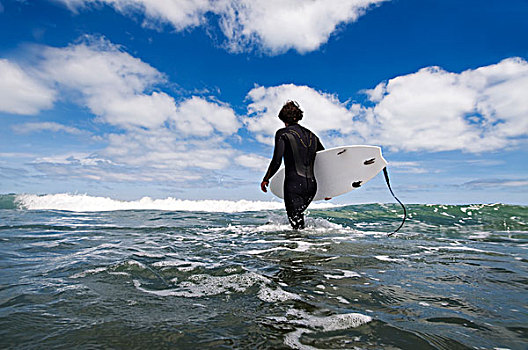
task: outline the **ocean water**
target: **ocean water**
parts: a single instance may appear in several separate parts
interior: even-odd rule
[[[322,204],[309,209],[306,230],[294,231],[289,228],[281,202],[180,201],[172,199],[126,202],[80,195],[0,195],[0,349],[416,349],[528,349],[528,207],[498,204],[484,205],[408,205],[408,221],[401,231],[390,238],[386,235],[400,224],[402,212],[397,204],[379,204],[340,206]]]

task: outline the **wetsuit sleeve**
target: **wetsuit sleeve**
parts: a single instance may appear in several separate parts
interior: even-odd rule
[[[321,151],[325,149],[321,142],[320,141],[318,137],[316,137],[317,141],[317,145],[316,152]]]
[[[277,172],[281,165],[284,152],[285,148],[285,142],[283,136],[282,138],[283,133],[278,130],[275,136],[275,143],[273,157],[271,161],[267,171],[264,177],[263,181],[267,181]]]

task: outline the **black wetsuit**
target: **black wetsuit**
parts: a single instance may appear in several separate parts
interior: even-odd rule
[[[274,154],[263,181],[268,181],[278,170],[284,156],[285,168],[284,195],[286,209],[290,223],[294,229],[304,228],[304,217],[303,213],[315,196],[317,189],[317,185],[313,170],[316,152],[324,149],[318,137],[309,130],[297,124],[293,124],[285,128],[280,129],[276,132]]]

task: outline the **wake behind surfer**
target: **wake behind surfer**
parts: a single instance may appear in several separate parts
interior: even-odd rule
[[[319,139],[314,133],[297,123],[303,118],[303,112],[296,101],[287,101],[278,114],[279,119],[284,122],[285,127],[278,130],[275,135],[275,143],[273,157],[261,184],[262,191],[266,193],[270,178],[278,171],[283,157],[285,164],[284,199],[289,222],[294,229],[301,229],[305,226],[303,213],[315,196],[317,189],[317,185],[314,173],[314,166],[316,151],[325,150]]]

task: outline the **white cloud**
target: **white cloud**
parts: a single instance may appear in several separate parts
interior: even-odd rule
[[[264,171],[267,167],[270,160],[270,159],[259,155],[253,154],[244,154],[235,158],[236,163],[244,167],[260,171],[260,172]]]
[[[245,120],[248,130],[256,134],[257,140],[272,145],[274,132],[279,128],[284,126],[277,116],[284,103],[288,100],[294,100],[298,102],[304,113],[302,124],[319,134],[335,131],[351,135],[355,134],[353,122],[361,113],[362,107],[357,104],[353,104],[348,107],[346,103],[340,102],[337,96],[315,90],[307,86],[298,86],[291,84],[287,84],[274,87],[256,87],[248,93],[247,98],[251,101],[248,107],[248,111],[251,116]]]
[[[70,164],[75,163],[83,165],[92,165],[96,164],[100,162],[107,163],[112,163],[107,160],[99,159],[95,157],[89,153],[77,152],[70,152],[62,154],[49,156],[39,157],[35,159],[36,162],[41,163],[66,164]]]
[[[104,121],[116,125],[124,127],[135,126],[139,126],[149,128],[157,127],[161,125],[170,118],[174,117],[176,107],[174,99],[165,93],[161,92],[154,92],[150,94],[142,94],[120,95],[111,93],[105,94],[103,88],[100,95],[94,95],[87,97],[87,104],[94,114],[101,116]]]
[[[208,136],[212,134],[214,130],[227,135],[236,133],[240,126],[240,124],[233,110],[228,106],[217,103],[211,102],[199,97],[194,96],[182,102],[178,107],[177,112],[172,116],[177,127],[184,133],[189,135]]]
[[[492,188],[501,187],[523,187],[528,186],[528,179],[480,179],[476,180],[473,180],[462,184],[461,186],[480,188],[485,187],[494,187]]]
[[[81,178],[116,181],[160,181],[181,182],[208,178],[214,172],[234,164],[234,157],[237,153],[227,142],[242,125],[238,117],[230,106],[214,99],[192,96],[177,102],[173,97],[162,91],[155,91],[166,83],[166,77],[153,67],[123,51],[120,47],[102,39],[87,37],[83,42],[63,48],[39,47],[35,50],[37,58],[32,80],[48,85],[53,85],[65,101],[72,101],[90,110],[95,116],[95,122],[114,125],[120,131],[98,136],[100,142],[105,142],[105,148],[90,154],[67,154],[38,159],[34,163],[39,170],[59,176],[72,176]],[[42,131],[64,132],[78,135],[82,130],[53,122],[35,122],[13,126],[14,130],[22,133]]]
[[[220,2],[224,4],[225,0],[127,0],[58,0],[65,4],[69,9],[75,12],[86,9],[89,7],[97,7],[102,4],[110,5],[117,11],[125,15],[133,15],[138,12],[145,14],[145,26],[154,26],[160,23],[170,23],[176,30],[180,31],[190,27],[195,27],[205,22],[205,14],[214,11],[215,3]]]
[[[326,43],[339,26],[355,21],[370,8],[387,0],[269,0],[265,1],[251,0],[181,0],[163,1],[141,0],[62,0],[73,12],[91,5],[106,4],[125,14],[143,13],[145,17],[144,26],[155,26],[165,22],[179,31],[208,23],[207,14],[215,14],[219,19],[219,25],[227,40],[227,47],[233,51],[243,51],[256,46],[271,54],[278,54],[293,48],[301,53],[317,50],[322,44]]]
[[[83,132],[77,128],[73,127],[66,126],[58,123],[52,122],[34,122],[30,123],[26,123],[20,124],[13,126],[13,131],[20,133],[26,133],[46,131],[59,132],[63,132],[71,134],[80,134]]]
[[[271,0],[265,1],[244,0],[240,1],[225,1],[220,13],[222,18],[221,27],[229,42],[230,48],[235,51],[243,51],[253,44],[257,44],[272,54],[282,53],[292,48],[301,53],[317,50],[321,45],[327,42],[332,33],[334,33],[339,25],[354,22],[371,6],[382,2],[384,0],[315,0],[311,1],[297,0]]]
[[[138,93],[153,85],[164,81],[164,76],[154,68],[147,64],[123,51],[118,45],[113,44],[105,39],[86,35],[82,43],[61,48],[53,47],[40,47],[43,60],[42,67],[45,75],[50,76],[59,83],[69,87],[78,87],[87,93],[93,92],[94,87],[106,87],[115,90],[120,94],[133,93]]]
[[[388,163],[391,168],[392,169],[396,169],[395,172],[404,173],[420,174],[429,172],[424,168],[423,168],[419,162],[409,161],[392,161]]]
[[[212,170],[218,170],[228,167],[235,151],[220,138],[210,138],[198,140],[187,139],[179,137],[171,131],[167,129],[146,130],[138,128],[130,130],[124,134],[111,134],[108,138],[109,146],[101,154],[106,158],[112,159],[119,163],[134,166],[146,166],[169,171],[191,168],[198,168]]]
[[[216,132],[225,135],[236,133],[240,124],[233,110],[228,106],[219,102],[212,102],[200,97],[192,97],[177,104],[173,97],[161,91],[150,91],[166,82],[165,76],[150,65],[132,56],[106,40],[87,37],[84,43],[61,48],[46,47],[41,50],[42,61],[40,77],[44,80],[54,82],[68,94],[90,109],[101,121],[125,128],[141,127],[148,128],[163,127],[165,122],[170,122],[183,133],[189,135],[208,136]]]
[[[29,115],[37,113],[41,110],[51,108],[55,99],[55,92],[50,88],[38,80],[32,77],[28,74],[18,65],[6,59],[0,59],[0,111],[15,114]]]
[[[447,72],[437,67],[424,68],[415,73],[395,78],[378,85],[370,95],[376,105],[369,111],[373,117],[370,136],[382,144],[406,151],[416,151],[420,150],[437,151],[462,150],[472,152],[479,152],[503,148],[528,134],[528,100],[523,92],[528,91],[528,63],[520,58],[505,59],[497,64],[466,71],[459,74]]]
[[[406,151],[437,151],[458,150],[477,152],[500,149],[526,139],[528,132],[528,106],[524,94],[528,89],[528,63],[520,58],[507,59],[496,64],[458,73],[447,72],[437,67],[424,68],[415,73],[393,78],[365,92],[370,102],[366,105],[341,100],[334,94],[291,84],[268,87],[257,86],[247,93],[248,115],[241,120],[230,106],[214,99],[195,96],[179,100],[160,90],[166,83],[166,77],[151,66],[103,39],[89,38],[83,42],[63,48],[39,47],[39,60],[31,70],[6,60],[0,60],[0,73],[5,71],[23,77],[16,82],[30,81],[35,89],[29,91],[47,91],[46,104],[35,99],[13,97],[9,102],[18,101],[15,105],[30,108],[23,113],[34,114],[53,105],[53,96],[58,93],[65,101],[73,101],[90,110],[96,117],[95,121],[116,126],[119,131],[99,136],[106,147],[91,154],[81,154],[38,160],[36,164],[40,170],[62,176],[118,181],[164,181],[182,184],[194,181],[211,181],[217,171],[229,172],[232,166],[264,170],[269,158],[235,149],[230,143],[242,125],[262,143],[272,144],[275,131],[283,126],[277,115],[284,102],[290,99],[298,101],[305,113],[302,123],[318,134],[326,147],[345,144],[374,144]],[[19,132],[50,131],[77,134],[82,132],[77,128],[52,122],[38,122],[15,125],[14,130]],[[402,162],[398,166],[404,172],[424,172],[420,165]],[[55,91],[46,86],[54,86]]]
[[[80,103],[85,105],[96,115],[106,122],[114,125],[125,126],[133,125],[147,127],[154,127],[160,125],[175,112],[175,104],[173,98],[162,92],[146,93],[157,84],[161,84],[165,82],[164,76],[154,68],[138,59],[133,57],[116,46],[103,39],[89,38],[83,43],[62,48],[46,47],[41,50],[42,61],[41,66],[41,78],[47,81],[53,81],[61,87],[66,94],[76,93]]]
[[[215,171],[225,169],[231,165],[236,151],[224,143],[222,139],[205,139],[192,141],[179,138],[170,130],[163,128],[154,130],[139,128],[132,128],[121,134],[108,134],[106,140],[108,147],[93,153],[67,153],[44,157],[35,160],[34,164],[38,170],[57,176],[101,181],[122,182],[165,183],[177,184],[181,186],[186,186],[199,184],[203,187],[215,181]]]
[[[284,102],[290,99],[298,101],[305,113],[303,124],[320,134],[323,144],[329,140],[330,145],[346,143],[360,143],[377,144],[397,150],[410,151],[441,151],[460,150],[470,152],[479,152],[495,150],[514,145],[528,135],[528,101],[525,97],[528,86],[528,63],[520,58],[510,58],[493,65],[457,73],[450,73],[438,67],[427,67],[415,73],[397,77],[381,83],[365,92],[374,106],[370,107],[341,102],[337,96],[315,90],[307,86],[285,85],[273,87],[256,87],[248,93],[250,117],[246,119],[247,129],[254,133],[258,141],[271,144],[274,132],[282,125],[276,116]]]

